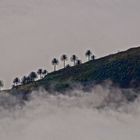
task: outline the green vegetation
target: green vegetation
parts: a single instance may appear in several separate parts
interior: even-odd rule
[[[6,92],[8,92],[16,94],[22,93],[26,94],[41,87],[49,91],[56,91],[63,92],[69,89],[72,89],[75,84],[80,84],[84,86],[82,87],[90,88],[90,86],[94,84],[94,85],[99,84],[107,80],[111,80],[113,82],[114,86],[118,86],[122,88],[129,88],[140,89],[140,47],[136,47],[138,48],[133,48],[123,52],[121,52],[97,59],[95,59],[95,57],[91,52],[88,58],[88,62],[82,64],[81,60],[78,59],[76,55],[72,55],[71,59],[74,64],[74,66],[67,65],[66,67],[64,64],[64,69],[59,69],[61,70],[56,71],[56,65],[58,65],[58,61],[55,57],[52,62],[54,66],[54,72],[49,73],[45,70],[39,69],[36,74],[35,72],[31,72],[28,77],[24,76],[21,80],[19,78],[15,78],[13,82],[14,82],[14,87],[17,87],[10,90]],[[40,79],[36,80],[39,75]],[[67,59],[63,59],[63,61],[68,59],[66,55]],[[86,57],[88,56],[87,54]],[[61,59],[62,61],[62,56]]]
[[[17,86],[20,82],[20,80],[17,76],[13,81],[14,86]]]
[[[35,72],[31,72],[29,76],[31,82],[34,82],[37,78],[37,74]]]
[[[106,80],[110,80],[116,85],[121,87],[122,88],[128,88],[133,87],[131,88],[136,88],[140,86],[140,47],[136,48],[130,49],[129,50],[115,54],[104,57],[96,60],[92,60],[86,63],[74,66],[75,67],[69,67],[65,69],[57,71],[58,72],[51,73],[45,77],[42,81],[38,81],[38,85],[42,85],[44,87],[48,88],[49,85],[52,85],[57,89],[56,87],[60,87],[63,89],[62,87],[69,87],[73,83],[80,83],[84,85],[90,84],[97,84],[102,82]]]

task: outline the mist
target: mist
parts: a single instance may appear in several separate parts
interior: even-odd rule
[[[0,67],[1,65],[0,74],[0,79],[4,80],[5,87],[10,87],[12,82],[13,78],[22,76],[27,74],[31,71],[40,68],[45,68],[49,71],[52,71],[51,61],[53,57],[59,58],[65,52],[69,57],[73,54],[76,54],[83,62],[87,59],[84,56],[85,50],[90,49],[95,54],[96,58],[102,56],[120,51],[134,46],[134,47],[139,45],[140,35],[140,28],[139,30],[140,20],[139,16],[140,10],[139,6],[140,2],[139,0],[71,0],[0,0]],[[63,67],[60,63],[59,68]]]
[[[0,112],[0,139],[5,140],[41,140],[91,140],[139,140],[140,136],[140,99],[138,98],[133,102],[128,102],[123,94],[122,89],[117,88],[113,88],[109,86],[98,85],[89,92],[84,92],[81,87],[79,87],[65,94],[55,93],[51,94],[41,89],[38,91],[34,91],[29,97],[29,101],[25,101],[24,104],[20,98],[21,97],[15,97],[11,95],[4,93],[0,95],[0,105],[1,103]],[[129,92],[135,92],[131,89],[128,89]]]

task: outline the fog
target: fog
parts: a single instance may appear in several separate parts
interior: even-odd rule
[[[1,105],[0,110],[0,139],[5,140],[69,140],[119,140],[139,140],[140,136],[140,102],[139,98],[133,102],[128,102],[122,93],[122,90],[117,88],[112,88],[108,86],[104,86],[98,85],[89,92],[83,92],[80,87],[69,92],[65,95],[55,93],[55,95],[48,93],[42,89],[39,91],[34,92],[29,96],[30,101],[26,101],[23,105],[20,99],[10,95],[4,93],[0,95],[0,101]],[[129,92],[133,92],[132,90],[128,90]]]
[[[140,4],[140,0],[0,0],[0,67],[1,65],[0,74],[0,79],[4,80],[5,84],[5,87],[9,87],[13,79],[17,76],[21,76],[28,73],[41,67],[45,68],[49,71],[52,71],[51,61],[53,57],[60,58],[60,55],[64,53],[68,54],[69,57],[74,53],[78,55],[78,57],[85,61],[84,53],[87,49],[91,49],[94,54],[98,57],[124,50],[130,47],[137,46],[139,45],[140,35],[140,28],[139,30],[140,20],[139,16],[140,10],[139,6]],[[58,65],[61,69],[62,64]]]

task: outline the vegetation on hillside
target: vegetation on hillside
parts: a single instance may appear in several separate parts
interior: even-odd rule
[[[101,58],[94,60],[95,57],[91,60],[83,64],[77,65],[73,67],[69,67],[49,74],[45,78],[40,81],[38,81],[38,85],[40,85],[47,89],[53,85],[54,90],[63,90],[71,87],[71,84],[75,83],[79,83],[85,86],[85,85],[96,84],[101,83],[106,80],[111,80],[114,84],[114,85],[118,86],[122,88],[136,88],[140,87],[140,47],[136,48],[130,49],[129,50]]]
[[[13,88],[22,87],[20,86],[30,84],[35,82],[36,83],[37,83],[36,80],[39,77],[40,80],[45,77],[48,74],[47,70],[44,70],[40,68],[37,72],[32,72],[27,76],[23,76],[20,80],[17,76],[13,81]],[[73,61],[74,65],[74,66],[82,64],[82,61],[79,59],[78,58],[76,55],[72,55],[70,59],[72,63]],[[70,67],[69,63],[67,66],[66,63],[67,59],[68,61],[68,56],[65,54],[63,54],[60,59],[63,63],[63,68],[66,69],[64,68],[68,68]],[[52,64],[54,67],[54,71],[55,73],[57,69],[56,68],[59,63],[59,60],[57,58],[53,58],[52,63]],[[89,49],[85,54],[85,55],[88,59],[88,61],[92,59],[93,59],[92,53]]]
[[[56,66],[59,64],[59,60],[55,57],[52,61],[52,65],[54,66],[54,72],[49,73],[45,70],[40,69],[36,72],[31,72],[28,76],[24,76],[21,80],[17,78],[14,79],[13,83],[15,88],[9,91],[15,93],[15,90],[18,94],[21,91],[27,93],[40,87],[42,87],[47,90],[54,90],[62,92],[68,89],[72,89],[74,84],[80,84],[84,86],[82,87],[90,87],[91,85],[95,85],[103,82],[107,80],[111,80],[114,84],[114,86],[118,86],[122,88],[136,88],[134,89],[140,88],[140,47],[137,48],[133,48],[123,52],[121,52],[97,59],[95,59],[95,57],[89,49],[85,54],[85,55],[88,60],[86,63],[82,63],[80,59],[75,55],[71,55],[73,56],[69,58],[73,62],[73,66],[67,65],[66,64],[66,60],[67,62],[68,58],[66,54],[62,55],[60,59],[63,62],[64,68],[59,70],[56,70]]]

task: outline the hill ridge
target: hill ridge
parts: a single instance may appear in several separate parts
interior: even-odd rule
[[[73,66],[58,70],[59,71],[52,72],[50,73],[42,79],[35,82],[33,82],[29,84],[21,85],[13,89],[7,90],[4,91],[16,94],[23,93],[28,93],[41,87],[49,91],[54,91],[63,92],[69,89],[72,89],[74,84],[82,84],[80,85],[91,87],[89,86],[95,84],[93,85],[99,84],[107,80],[111,80],[114,84],[121,88],[132,88],[136,89],[140,88],[140,47],[134,47],[136,48],[131,48],[125,51],[119,52],[115,54],[111,54],[94,60],[92,60],[76,66]]]

